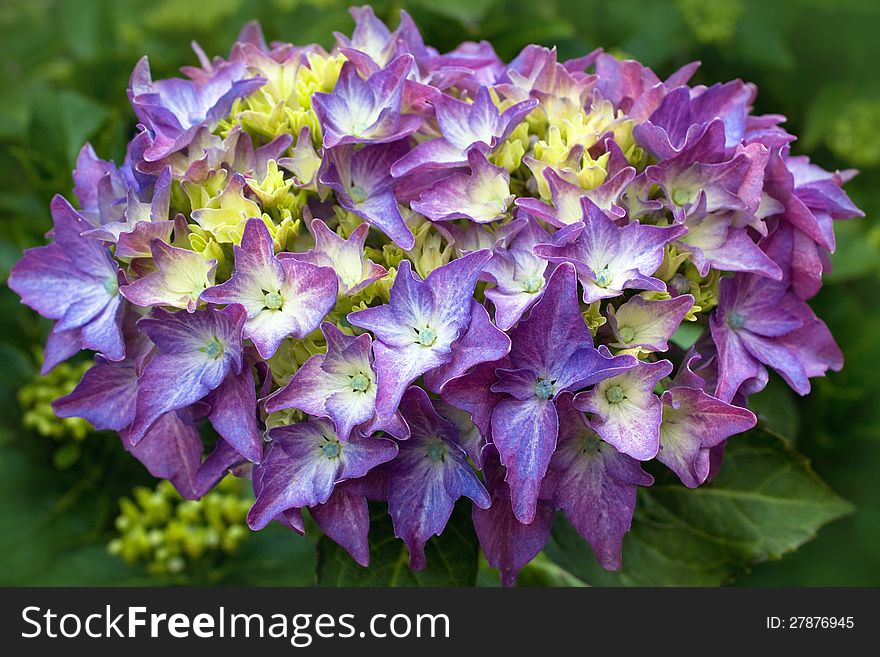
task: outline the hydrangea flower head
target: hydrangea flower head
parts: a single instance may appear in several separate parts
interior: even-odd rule
[[[361,565],[370,564],[370,503],[386,509],[416,571],[427,566],[429,541],[446,529],[455,505],[467,506],[485,557],[508,586],[544,545],[560,512],[610,570],[621,566],[621,541],[631,525],[639,487],[653,485],[643,463],[656,459],[691,489],[705,484],[720,462],[723,444],[757,424],[748,402],[774,371],[799,394],[808,394],[812,378],[843,367],[842,353],[806,301],[818,291],[834,245],[834,221],[862,214],[842,189],[855,171],[827,172],[792,150],[780,116],[752,116],[757,89],[744,81],[692,86],[693,63],[663,79],[644,65],[599,52],[560,62],[556,50],[530,44],[508,64],[488,44],[467,42],[444,54],[426,44],[408,13],[393,30],[366,7],[352,9],[354,34],[338,35],[330,53],[316,44],[266,43],[257,25],[246,26],[227,59],[198,53],[201,65],[183,68],[186,78],[153,80],[146,57],[135,65],[127,92],[139,124],[120,166],[84,145],[72,176],[76,206],[57,195],[47,244],[27,250],[10,272],[9,285],[26,305],[53,322],[45,347],[44,372],[84,349],[94,353],[94,364],[53,407],[60,417],[79,417],[121,436],[123,448],[190,500],[203,496],[229,472],[251,479],[255,500],[246,520],[257,531],[274,521],[303,534],[306,514]],[[674,335],[686,321],[698,339],[685,354]]]

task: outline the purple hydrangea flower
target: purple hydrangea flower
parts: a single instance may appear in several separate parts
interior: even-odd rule
[[[214,284],[215,272],[217,263],[216,259],[206,259],[200,254],[191,250],[173,247],[159,239],[154,239],[150,246],[152,257],[157,270],[147,274],[132,283],[122,286],[119,292],[130,302],[141,307],[164,306],[185,309],[189,312],[194,312],[198,306],[200,295]]]
[[[517,206],[557,227],[561,227],[582,221],[584,212],[581,199],[587,198],[592,204],[616,218],[625,216],[625,210],[617,204],[621,195],[635,176],[636,172],[633,167],[624,167],[613,175],[609,175],[605,182],[594,190],[583,190],[580,185],[568,180],[551,167],[544,167],[541,173],[547,182],[551,194],[552,206],[536,198],[522,197],[516,200]]]
[[[472,147],[484,153],[489,153],[505,140],[513,130],[537,104],[535,99],[523,100],[500,113],[492,100],[488,88],[484,86],[477,91],[472,104],[446,95],[440,96],[434,105],[442,137],[423,142],[392,165],[391,172],[394,177],[401,177],[419,168],[445,168],[467,164],[467,154]]]
[[[160,309],[154,310],[152,316],[138,321],[138,328],[152,340],[157,351],[139,376],[135,415],[129,434],[130,443],[137,444],[163,414],[183,409],[200,400],[221,385],[229,374],[238,375],[244,366],[241,340],[246,311],[243,306],[233,304],[220,311],[212,307],[192,313],[169,313]]]
[[[754,87],[737,80],[724,84],[717,84],[699,91],[693,91],[685,86],[679,86],[667,93],[648,121],[635,127],[634,135],[641,145],[658,159],[670,159],[697,141],[712,125],[721,126],[725,146],[733,147],[743,138],[746,128],[746,117],[755,93]]]
[[[621,543],[633,520],[638,486],[652,485],[642,461],[662,462],[691,489],[709,482],[720,469],[726,442],[757,423],[748,399],[767,385],[772,368],[800,395],[810,391],[810,378],[842,367],[842,352],[805,301],[818,293],[835,247],[834,221],[862,214],[842,189],[856,171],[827,172],[792,151],[781,115],[752,116],[756,88],[739,80],[705,87],[688,83],[699,64],[686,64],[664,80],[642,64],[595,51],[561,62],[555,49],[530,44],[506,64],[488,42],[464,42],[444,54],[428,45],[405,10],[393,32],[366,6],[353,9],[354,35],[336,35],[335,49],[266,41],[257,23],[246,25],[228,56],[210,58],[195,44],[199,65],[180,69],[187,79],[153,80],[145,57],[132,73],[128,94],[139,123],[119,165],[83,146],[72,175],[78,209],[56,196],[49,245],[26,251],[8,278],[23,302],[55,322],[46,342],[43,372],[85,348],[95,352],[95,363],[71,393],[53,402],[55,413],[118,432],[125,448],[155,476],[167,479],[189,500],[202,496],[228,474],[251,478],[256,499],[247,521],[256,530],[273,521],[304,535],[304,508],[322,531],[364,566],[370,562],[370,502],[385,503],[414,569],[426,567],[426,542],[444,530],[455,505],[473,501],[471,518],[486,559],[507,586],[545,546],[559,510],[591,546],[601,567],[621,567]],[[677,348],[685,325],[701,336],[683,356]],[[207,424],[220,436],[208,454],[201,441]]]
[[[655,362],[642,361],[618,375],[600,381],[592,390],[580,393],[574,398],[574,405],[578,410],[589,412],[592,417],[592,427],[601,438],[625,454],[642,461],[653,459],[659,450],[659,435],[662,412],[661,403],[654,390],[659,381],[670,374],[673,368],[672,363],[666,360]]]
[[[244,325],[244,337],[251,339],[262,357],[269,358],[274,354],[282,340],[288,336],[303,338],[317,328],[323,318],[334,305],[337,293],[336,275],[332,269],[289,258],[279,258],[274,255],[273,241],[265,224],[259,219],[251,219],[246,224],[241,246],[234,246],[236,270],[229,281],[203,291],[200,296],[205,302],[225,304],[239,304],[247,310],[247,319]]]
[[[101,352],[107,360],[118,361],[125,357],[121,325],[123,306],[119,291],[120,282],[125,281],[109,250],[101,242],[81,236],[90,226],[63,197],[57,196],[52,201],[53,229],[50,234],[54,240],[50,245],[28,249],[10,272],[8,284],[21,298],[23,303],[55,322],[47,344],[42,370],[45,373],[83,348]]]
[[[410,568],[421,571],[426,565],[424,547],[429,538],[442,532],[458,499],[463,496],[470,498],[477,507],[488,508],[490,504],[489,495],[469,465],[465,454],[458,442],[458,433],[454,426],[438,415],[426,393],[420,387],[410,387],[401,400],[401,411],[411,430],[410,439],[400,443],[398,456],[384,467],[388,475],[388,505],[396,536],[403,539],[410,551]]]
[[[509,178],[507,171],[500,167],[493,166],[479,150],[471,150],[466,154],[471,173],[455,173],[442,179],[423,192],[418,200],[411,203],[412,209],[421,213],[433,221],[448,221],[461,218],[468,219],[478,223],[488,223],[502,218],[513,200],[508,184]]]
[[[662,393],[663,417],[660,427],[660,450],[656,457],[678,475],[684,485],[694,488],[702,484],[709,476],[711,450],[733,435],[749,430],[755,426],[757,419],[751,411],[721,401],[698,388],[675,386]]]
[[[162,415],[136,445],[126,445],[129,452],[142,463],[153,476],[169,480],[185,499],[198,499],[203,493],[199,489],[198,476],[202,461],[203,448],[197,423],[174,411]]]
[[[358,149],[350,145],[340,146],[329,150],[325,160],[326,168],[319,176],[320,182],[330,187],[336,192],[339,203],[346,209],[356,214],[386,234],[400,247],[407,250],[415,245],[413,234],[400,213],[394,193],[394,181],[390,173],[390,166],[409,150],[405,140],[386,144],[375,144]]]
[[[320,219],[314,219],[311,223],[311,229],[315,239],[315,248],[307,252],[292,254],[296,259],[319,266],[332,268],[337,274],[339,293],[347,295],[354,295],[372,283],[388,274],[388,269],[364,257],[364,246],[369,230],[369,224],[365,223],[358,225],[351,233],[348,238],[344,239],[334,232]]]
[[[357,437],[341,442],[329,421],[314,419],[308,422],[272,429],[270,433],[272,444],[264,462],[255,468],[254,478],[259,481],[260,490],[256,500],[248,515],[248,523],[252,529],[262,529],[279,514],[288,510],[324,504],[329,500],[336,484],[349,479],[356,479],[365,475],[373,468],[394,458],[398,450],[394,441],[375,437]]]
[[[152,144],[144,153],[144,159],[148,161],[159,160],[188,146],[200,127],[206,126],[212,129],[227,115],[236,99],[250,94],[264,84],[265,79],[257,77],[246,78],[246,69],[243,64],[232,62],[223,64],[202,80],[198,81],[175,78],[157,81],[152,80],[148,61],[146,56],[139,61],[131,75],[128,93],[133,108],[139,120],[150,132]]]
[[[402,55],[389,63],[387,67],[375,73],[365,80],[358,73],[354,64],[348,61],[342,67],[338,82],[331,94],[315,93],[311,99],[321,122],[324,148],[331,148],[343,144],[383,143],[401,140],[420,128],[422,120],[418,115],[401,115],[401,102],[404,82],[413,65],[412,55]]]
[[[534,247],[542,243],[546,243],[549,237],[536,221],[525,214],[513,223],[518,225],[515,229],[511,228],[508,234],[513,234],[506,246],[493,250],[493,257],[482,270],[481,278],[495,284],[486,290],[485,294],[495,307],[495,323],[501,330],[507,330],[514,326],[520,318],[542,295],[546,286],[546,272],[548,265],[546,260],[537,256],[533,252]]]
[[[694,299],[689,293],[665,300],[650,300],[638,295],[632,297],[617,308],[609,305],[607,310],[608,322],[615,340],[609,345],[621,349],[638,348],[653,352],[662,352],[668,349],[668,341],[680,325],[688,312],[693,307]]]
[[[828,370],[839,370],[843,364],[843,357],[825,324],[817,318],[807,304],[787,289],[784,284],[750,274],[740,274],[721,280],[719,287],[719,304],[717,312],[710,320],[711,333],[718,350],[718,381],[716,395],[723,401],[731,401],[744,381],[760,376],[765,365],[775,369],[798,394],[805,395],[810,391],[809,378],[822,375]]]
[[[613,445],[603,441],[573,404],[571,394],[561,396],[557,403],[560,425],[558,446],[552,457],[545,485],[552,493],[556,507],[562,510],[579,534],[590,543],[599,562],[606,569],[617,570],[621,564],[621,547],[623,536],[629,531],[635,506],[637,486],[651,486],[654,478],[642,470],[639,461],[617,450]]]
[[[372,331],[377,340],[373,345],[377,378],[377,413],[382,417],[390,417],[396,409],[407,387],[420,376],[454,360],[461,337],[469,331],[475,305],[471,296],[480,270],[491,257],[491,253],[484,250],[474,252],[436,269],[422,282],[415,277],[407,260],[402,261],[391,294],[390,303],[351,313],[348,318],[352,325]],[[469,350],[469,356],[479,358],[469,366],[492,359],[492,354],[505,349],[508,343],[506,336],[488,322],[479,324],[481,348],[476,352]]]
[[[573,266],[566,264],[558,267],[550,278],[543,296],[535,305],[528,317],[510,331],[511,347],[509,361],[496,371],[498,380],[490,389],[504,396],[492,410],[491,423],[492,439],[507,470],[506,480],[510,488],[514,513],[521,522],[530,523],[534,518],[540,485],[556,445],[558,422],[555,399],[563,392],[582,389],[634,366],[636,362],[632,356],[611,357],[595,349],[591,337],[578,308],[576,279]]]
[[[379,67],[383,67],[388,64],[398,51],[400,32],[404,29],[403,25],[393,34],[383,22],[376,17],[372,7],[368,6],[358,7],[353,6],[348,9],[355,21],[355,28],[351,37],[337,32],[334,35],[343,52],[354,51],[367,56]]]
[[[535,246],[534,253],[552,262],[569,262],[574,264],[584,289],[583,300],[587,303],[620,295],[624,289],[665,290],[665,283],[651,276],[662,263],[665,245],[686,232],[683,226],[660,227],[633,222],[621,227],[593,204],[583,202],[584,216],[583,221],[562,229],[553,236],[553,243]]]
[[[325,322],[321,327],[327,344],[327,353],[314,355],[300,367],[286,386],[269,397],[264,404],[269,413],[288,408],[297,408],[312,416],[329,418],[333,422],[337,435],[344,441],[348,440],[354,428],[371,420],[375,414],[376,400],[376,375],[371,364],[373,360],[370,335],[365,334],[355,337],[346,335],[333,325]]]

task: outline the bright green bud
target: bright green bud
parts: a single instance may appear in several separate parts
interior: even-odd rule
[[[600,310],[600,302],[597,301],[590,304],[585,311],[581,313],[592,335],[595,336],[599,328],[605,324],[607,320]]]
[[[92,360],[78,363],[61,363],[45,376],[37,375],[17,392],[17,399],[22,412],[22,420],[23,426],[43,436],[52,438],[59,441],[66,440],[81,441],[94,431],[93,425],[81,418],[58,418],[51,407],[51,402],[70,393],[80,381],[85,373],[93,364]],[[56,465],[62,468],[71,465],[79,457],[79,448],[74,445],[68,446],[62,445],[61,449],[65,449],[56,458]],[[42,362],[42,353],[38,349],[36,356],[38,362]]]
[[[131,563],[144,562],[149,573],[156,575],[178,575],[190,570],[197,562],[204,565],[203,570],[216,568],[227,555],[235,552],[249,534],[246,529],[245,520],[251,498],[240,481],[229,475],[200,501],[183,500],[165,480],[154,489],[138,487],[131,492],[134,499],[120,498],[120,514],[115,523],[119,535],[108,543],[108,551]]]
[[[682,264],[686,262],[689,258],[689,254],[686,252],[679,253],[675,247],[670,244],[665,247],[664,258],[660,266],[653,276],[667,282],[671,280],[679,270]]]
[[[512,172],[516,170],[521,166],[523,156],[526,152],[529,146],[529,124],[524,122],[518,125],[513,131],[510,136],[501,146],[496,149],[490,157],[490,161],[497,166],[505,168],[508,172]]]
[[[277,206],[284,200],[293,184],[293,179],[285,179],[284,171],[279,170],[276,161],[270,160],[267,165],[267,169],[266,174],[262,180],[258,181],[252,178],[247,178],[248,186],[259,198],[265,207],[269,208],[273,208]]]
[[[407,252],[407,256],[411,260],[416,271],[423,279],[434,270],[450,261],[454,252],[453,245],[445,240],[436,229],[433,223],[428,221],[416,214],[409,214],[411,218],[408,222],[413,231],[415,239],[415,247]],[[403,213],[406,219],[407,213]]]
[[[357,215],[337,205],[333,207],[334,216],[338,224],[337,233],[342,237],[347,239],[358,226],[363,223],[363,219]]]

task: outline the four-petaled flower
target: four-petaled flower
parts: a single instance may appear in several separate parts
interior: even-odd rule
[[[509,339],[489,321],[484,309],[474,302],[472,295],[480,270],[492,256],[490,252],[481,249],[438,268],[421,281],[413,274],[408,260],[402,261],[391,293],[389,304],[373,307],[351,313],[348,318],[352,325],[371,331],[377,338],[373,346],[377,376],[377,393],[376,410],[380,417],[389,417],[396,411],[404,392],[411,383],[427,372],[449,365],[449,375],[439,377],[432,387],[438,390],[450,378],[462,373],[477,363],[495,359],[507,352]]]
[[[282,340],[288,336],[303,338],[317,328],[323,318],[334,305],[337,293],[337,282],[334,270],[291,258],[279,258],[274,255],[273,241],[266,225],[259,219],[251,219],[246,224],[241,246],[235,245],[236,271],[227,282],[203,291],[201,297],[204,301],[221,304],[239,304],[247,310],[247,319],[244,325],[244,337],[251,339],[262,357],[269,358],[274,354]]]

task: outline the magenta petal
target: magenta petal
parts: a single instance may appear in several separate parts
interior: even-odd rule
[[[152,257],[151,248],[152,241],[156,239],[166,243],[170,242],[174,225],[174,221],[157,221],[153,222],[138,222],[131,231],[121,234],[117,242],[115,254],[117,258],[147,258]]]
[[[548,477],[553,483],[555,501],[579,534],[590,543],[602,568],[614,570],[621,566],[621,545],[624,534],[629,530],[636,501],[636,485],[650,486],[654,479],[642,470],[637,460],[619,452],[611,445],[601,441],[572,404],[570,394],[557,401],[561,426],[559,446],[551,462]]]
[[[135,417],[129,435],[132,444],[137,444],[155,422],[164,414],[193,404],[221,385],[229,372],[238,373],[242,368],[241,332],[246,313],[241,306],[231,305],[221,311],[211,308],[193,313],[169,313],[155,309],[153,317],[139,320],[138,326],[157,346],[158,352],[148,363],[139,377]]]
[[[510,487],[511,501],[514,514],[519,521],[529,525],[535,518],[539,491],[551,457],[556,447],[558,420],[555,408],[551,401],[533,398],[528,400],[505,399],[496,406],[492,415],[492,439],[500,454],[502,462],[507,469],[506,481]]]
[[[410,568],[420,570],[426,566],[424,546],[431,536],[440,534],[446,526],[456,501],[462,496],[470,497],[477,506],[488,507],[490,503],[489,495],[469,465],[465,454],[458,444],[456,428],[438,415],[426,393],[420,388],[410,387],[402,400],[402,412],[413,433],[408,440],[399,444],[399,455],[383,468],[388,474],[388,505],[396,536],[403,539],[410,552]]]
[[[492,414],[496,405],[503,399],[504,395],[492,391],[491,387],[497,381],[496,370],[506,365],[505,361],[489,362],[478,365],[465,375],[450,380],[443,387],[441,396],[444,401],[451,405],[468,413],[484,438],[488,438],[491,434],[490,426]]]
[[[121,431],[130,425],[134,419],[137,390],[137,382],[134,365],[130,363],[113,363],[98,357],[94,366],[87,370],[79,384],[71,393],[52,402],[52,408],[58,417],[80,417],[89,421],[99,430]]]
[[[202,445],[197,425],[183,421],[174,411],[162,415],[136,445],[128,447],[129,451],[142,463],[153,476],[169,480],[185,499],[196,499],[200,496],[197,475],[201,463]]]
[[[472,513],[472,520],[483,552],[490,566],[499,569],[502,586],[515,586],[519,571],[541,551],[549,539],[555,515],[555,511],[549,503],[540,500],[533,522],[526,524],[522,523],[513,512],[510,498],[493,496],[491,505],[487,510],[474,506]]]
[[[203,461],[196,474],[196,491],[200,497],[207,493],[235,467],[246,462],[243,456],[227,442],[221,438],[217,442],[213,450]]]
[[[257,425],[257,405],[255,385],[250,367],[243,367],[239,374],[230,373],[208,399],[211,410],[209,416],[210,421],[215,430],[239,453],[249,461],[260,464],[263,454],[263,444],[260,430]]]
[[[755,427],[757,419],[751,411],[731,405],[713,397],[698,389],[682,387],[672,387],[662,394],[663,412],[663,422],[660,428],[660,450],[656,458],[675,472],[686,487],[695,488],[708,478],[710,466],[710,449],[722,443],[729,437]]]
[[[345,549],[360,566],[369,567],[370,553],[368,539],[370,521],[367,501],[364,496],[348,489],[347,484],[343,483],[335,488],[327,502],[312,507],[309,511],[316,523],[326,535]]]
[[[346,479],[362,477],[372,468],[393,458],[397,453],[397,445],[392,441],[375,437],[363,438],[352,437],[345,443],[340,442],[331,424],[322,420],[313,420],[306,423],[271,429],[272,446],[263,462],[254,468],[254,477],[260,481],[260,492],[248,515],[248,523],[253,530],[263,529],[275,516],[286,510],[313,506],[327,502],[336,483]]]

